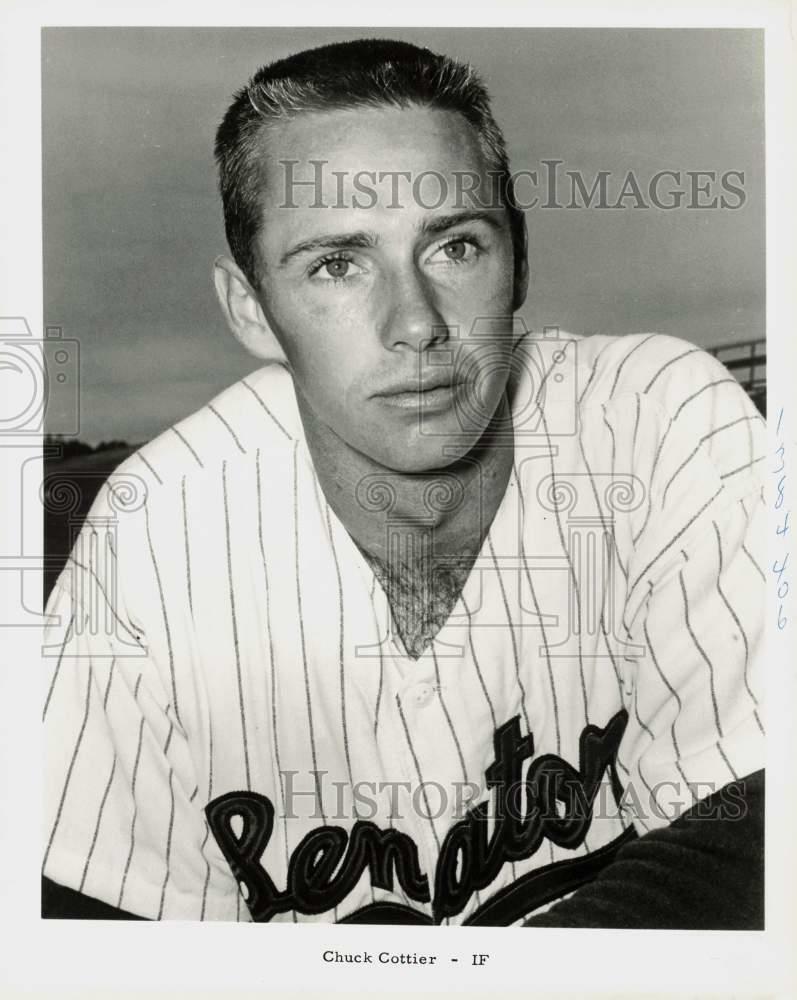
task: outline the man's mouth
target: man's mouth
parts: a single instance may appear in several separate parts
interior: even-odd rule
[[[425,411],[446,408],[452,405],[458,393],[465,384],[461,378],[455,375],[444,376],[435,374],[429,378],[406,380],[384,390],[377,394],[377,398],[388,405],[402,409],[417,410],[421,409]]]

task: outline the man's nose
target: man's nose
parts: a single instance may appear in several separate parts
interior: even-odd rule
[[[387,308],[383,314],[381,335],[384,346],[391,350],[405,348],[417,353],[448,339],[449,331],[436,299],[435,292],[422,273],[414,267],[399,276],[394,277],[388,295]]]

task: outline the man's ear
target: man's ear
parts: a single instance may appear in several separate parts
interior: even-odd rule
[[[214,282],[217,297],[229,328],[238,341],[252,354],[265,360],[286,362],[285,355],[273,332],[255,292],[244,274],[231,258],[225,255],[219,255],[214,262]]]
[[[525,215],[519,211],[520,217],[517,230],[517,237],[515,245],[513,297],[513,310],[516,311],[522,307],[525,301],[528,289],[529,278],[528,255],[528,235]]]

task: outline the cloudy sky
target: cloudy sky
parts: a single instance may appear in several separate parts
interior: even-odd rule
[[[763,63],[761,33],[741,31],[522,29],[91,29],[43,30],[44,264],[44,319],[81,343],[81,436],[93,442],[115,436],[142,442],[190,412],[258,364],[227,333],[212,292],[211,267],[215,255],[226,250],[212,155],[213,135],[232,94],[260,65],[305,47],[366,34],[405,38],[471,61],[483,74],[509,143],[513,169],[542,170],[543,159],[563,160],[562,170],[579,170],[589,185],[599,171],[609,171],[609,202],[616,202],[627,172],[634,171],[644,194],[656,171],[744,171],[744,205],[737,209],[533,209],[528,212],[532,284],[523,316],[533,329],[552,324],[581,334],[660,330],[706,345],[764,336],[764,190]],[[558,199],[570,200],[566,184]]]

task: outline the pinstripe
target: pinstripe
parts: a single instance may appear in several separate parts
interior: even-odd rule
[[[205,468],[197,453],[190,443],[175,425],[169,429],[171,429],[178,438],[190,452],[199,466],[201,468]]]
[[[75,613],[73,610],[69,623],[65,632],[64,638],[50,685],[43,710],[42,721],[45,720],[56,682],[59,675],[64,652],[69,639],[69,635],[74,625]]]
[[[251,777],[246,715],[241,664],[240,648],[233,577],[227,477],[227,461],[222,462],[222,474],[226,551],[228,592],[235,661],[243,744],[247,791],[251,789]]]
[[[646,620],[643,620],[643,631],[646,643],[651,654],[651,659],[658,674],[672,697],[676,702],[676,714],[671,723],[671,737],[676,757],[680,759],[681,753],[678,744],[675,729],[675,721],[679,718],[682,711],[682,702],[680,696],[675,688],[671,684],[664,673],[660,665],[653,646],[649,633]]]
[[[560,750],[561,738],[557,699],[545,626],[526,559],[524,537],[521,529],[520,540],[520,554],[541,630],[552,697],[556,738],[557,754]],[[473,641],[470,611],[465,607],[469,622],[468,636],[472,657],[490,709],[494,729],[497,728],[495,713],[477,660]],[[526,705],[527,695],[521,676],[517,655],[515,659],[516,671],[516,678],[521,697],[521,707],[527,732],[532,733]],[[525,526],[525,502],[517,469],[513,461],[513,472],[517,488],[521,517],[521,523]],[[491,555],[499,577],[499,582],[509,623],[510,633],[512,629],[506,597],[492,546],[490,542]],[[553,861],[553,845],[549,840],[548,844],[551,861]],[[515,862],[511,862],[512,878],[516,878]],[[460,595],[464,606],[464,596]],[[513,650],[515,649],[513,636]]]
[[[746,547],[744,541],[741,542],[741,547],[765,583],[766,583],[766,577],[762,569],[755,558]],[[740,503],[744,512],[747,524],[750,522],[750,516],[748,513],[743,499],[740,499]]]
[[[170,719],[169,724],[169,728],[166,740],[164,744],[163,750],[163,754],[167,756],[173,734],[174,728],[173,722]]]
[[[286,872],[289,865],[288,829],[283,787],[278,732],[277,708],[276,673],[274,660],[270,602],[270,588],[262,525],[263,518],[260,458],[262,453],[257,448],[256,455],[257,514],[258,524],[258,538],[265,583],[265,609],[266,629],[269,641],[269,665],[272,736],[275,761],[277,768],[277,783],[282,804]],[[292,911],[293,923],[297,921],[296,912]]]
[[[133,632],[117,614],[114,607],[114,603],[109,597],[93,567],[87,566],[80,562],[71,554],[67,559],[67,563],[71,563],[78,569],[92,577],[103,598],[105,609],[109,610],[114,620],[127,634],[136,643],[141,647],[140,637]]]
[[[595,359],[587,382],[578,399],[579,406],[581,405],[597,372],[600,361],[604,353],[612,346],[612,342],[610,340],[599,352]]]
[[[603,596],[601,612],[599,619],[599,623],[605,644],[613,669],[618,687],[619,697],[621,707],[624,703],[623,696],[624,695],[622,678],[618,667],[616,658],[610,644],[605,622],[605,605],[606,579],[603,582]],[[619,751],[615,759],[625,772],[630,780],[630,773],[626,767],[620,763]],[[647,787],[647,782],[641,771],[641,766],[638,765],[639,774],[643,781]],[[626,824],[624,818],[621,813],[620,818],[621,824],[625,830]],[[605,536],[607,544],[609,539]]]
[[[530,571],[526,559],[523,533],[521,533],[521,557],[535,610],[540,626],[542,640],[552,698],[556,736],[557,754],[561,755],[561,736],[557,697],[546,629]],[[518,483],[518,492],[522,522],[525,526],[525,501],[518,474],[515,468],[515,478]],[[525,703],[525,690],[519,681],[521,693]],[[526,718],[528,732],[531,729]]]
[[[207,893],[211,871],[209,862],[204,852],[210,835],[210,828],[206,821],[205,830],[205,835],[200,848],[200,852],[205,860],[206,872],[204,880],[199,920],[204,922],[206,909]]]
[[[210,828],[206,820],[206,831],[201,850],[205,858],[206,868],[206,874],[204,882],[200,915],[200,920],[204,920],[206,910],[207,894],[211,872],[210,864],[208,859],[204,852],[210,833]],[[208,738],[209,742],[208,761],[208,789],[207,802],[212,801],[213,795],[213,736],[212,719],[209,715],[208,720]]]
[[[374,713],[373,735],[376,740],[378,728],[384,681],[384,664],[383,639],[381,635],[379,615],[374,601],[377,582],[376,575],[369,566],[369,570],[372,574],[369,596],[374,620],[379,660],[379,670],[377,692]],[[389,817],[391,829],[393,826],[392,817]]]
[[[707,390],[714,387],[724,384],[730,384],[739,385],[736,379],[732,377],[720,379],[707,383],[689,396],[680,404],[674,415],[673,419],[677,419],[686,405]]]
[[[176,683],[175,667],[170,626],[166,609],[166,604],[161,577],[152,540],[149,519],[149,511],[146,503],[144,506],[146,535],[157,586],[161,610],[163,618],[168,654],[169,666],[172,689],[172,695],[176,716],[180,722],[180,716],[178,706]]]
[[[212,716],[208,716],[208,736],[209,740],[208,753],[208,801],[212,800],[212,793],[214,777],[213,737]]]
[[[613,428],[608,420],[606,410],[606,404],[601,405],[603,423],[609,432],[611,440],[611,479],[614,479],[616,463],[616,442],[615,433]]]
[[[628,584],[628,570],[620,556],[619,547],[616,542],[616,537],[614,525],[614,518],[611,517],[611,532],[607,533],[606,539],[610,546],[608,555],[610,559],[615,558],[625,580],[626,588]],[[602,408],[604,423],[608,429],[612,440],[611,482],[614,483],[616,460],[616,443],[614,430],[607,417],[605,404]],[[595,488],[593,483],[593,491],[595,496],[596,504],[600,511],[600,505]],[[602,614],[605,608],[605,598],[606,592],[604,588],[602,603]],[[637,419],[639,415],[639,397],[637,393]]]
[[[208,409],[214,414],[227,430],[241,453],[246,455],[246,450],[244,449],[233,428],[229,423],[222,415],[212,404],[208,404]]]
[[[688,529],[713,502],[722,491],[725,488],[721,486],[713,495],[683,526],[670,540],[666,545],[662,547],[659,551],[637,577],[628,592],[627,600],[636,588],[641,579],[646,575],[648,571],[661,557],[665,552],[669,550]]]
[[[766,458],[766,455],[762,455],[757,458],[733,469],[726,473],[721,474],[720,478],[723,480],[729,478],[762,461]]]
[[[639,724],[650,739],[651,744],[655,742],[655,736],[649,727],[642,719],[639,713],[638,702],[638,688],[635,688],[633,700],[635,716]],[[654,796],[653,790],[643,775],[638,758],[637,767],[639,774],[649,793]]]
[[[170,768],[169,773],[170,814],[167,837],[166,854],[165,862],[166,866],[166,872],[162,886],[160,902],[157,920],[162,920],[164,907],[166,890],[170,875],[170,863],[175,810],[175,802],[173,784],[174,771]]]
[[[294,563],[299,631],[309,731],[309,736],[314,779],[317,797],[324,823],[326,822],[322,796],[319,781],[311,696],[303,616],[301,587],[299,567],[299,539],[298,476],[297,457],[298,443],[294,442],[293,451],[293,504],[294,526]]]
[[[435,671],[435,675],[438,695],[443,712],[452,736],[462,771],[464,784],[468,783],[468,776],[465,761],[460,743],[443,695],[443,688],[441,682],[438,659],[432,642],[431,650]]]
[[[496,572],[504,610],[507,621],[507,628],[511,641],[516,678],[520,689],[522,698],[521,705],[527,732],[531,732],[525,701],[525,691],[520,676],[520,660],[514,626],[501,573],[498,564],[490,534],[488,532],[487,542],[491,558]]]
[[[351,750],[349,746],[349,733],[346,715],[346,673],[344,667],[343,652],[344,648],[343,583],[340,573],[340,564],[334,538],[332,534],[332,524],[329,514],[329,505],[325,500],[324,504],[326,515],[327,531],[338,584],[338,632],[339,636],[338,649],[340,684],[340,718],[343,735],[343,752],[346,759],[346,770],[349,776],[349,784],[354,788],[354,781],[351,768]],[[359,807],[352,793],[352,802],[355,818],[360,819]],[[375,902],[377,897],[371,884],[371,901]],[[317,479],[313,480],[313,487],[317,486]],[[335,920],[339,909],[335,906]]]
[[[752,423],[752,419],[748,420],[746,429],[747,431],[748,457],[751,462],[753,461],[754,445]],[[759,417],[764,428],[766,428],[766,424],[763,418]]]
[[[379,675],[377,693],[374,716],[374,727],[373,725],[374,738],[377,734],[384,678],[384,659],[382,645],[382,638],[379,632],[379,624],[376,618],[376,612],[374,608],[374,616],[377,623],[377,636],[379,659]],[[371,599],[373,603],[373,591]]]
[[[468,619],[468,640],[472,659],[480,685],[485,697],[491,717],[492,725],[493,730],[497,729],[497,720],[493,704],[488,691],[477,656],[475,650],[472,632],[472,616],[464,598],[464,594],[460,594],[460,599]],[[521,687],[521,696],[525,697],[522,686]]]
[[[44,857],[43,866],[46,866],[58,826],[60,822],[64,805],[69,788],[74,768],[84,735],[90,711],[91,697],[91,691],[93,684],[93,673],[90,663],[87,674],[87,682],[84,713],[78,735],[74,746],[57,809]]]
[[[117,908],[122,908],[122,904],[126,882],[135,846],[135,830],[138,811],[138,803],[135,797],[135,790],[142,748],[145,719],[142,714],[139,726],[138,742],[131,783],[131,794],[133,798],[134,809],[132,818],[130,847],[124,870],[117,904]],[[134,688],[134,700],[137,700],[142,675],[139,675]]]
[[[443,688],[441,681],[437,656],[432,642],[431,647],[431,651],[435,669],[435,675],[438,694],[445,717],[452,736],[462,771],[464,784],[468,785],[469,779],[466,765],[460,742],[458,737],[443,696]],[[476,901],[476,906],[480,906],[479,893],[477,889],[475,893]],[[513,865],[513,878],[514,876],[514,863]]]
[[[352,789],[354,784],[352,771],[346,708],[344,654],[344,603],[342,581],[338,557],[333,535],[329,505],[325,501],[325,518],[337,581],[339,609],[339,680],[341,711],[341,721],[344,753],[349,783]],[[359,820],[359,809],[355,796],[352,800],[355,818]],[[370,889],[371,900],[375,902],[375,893],[372,883]]]
[[[669,488],[674,480],[696,455],[704,443],[718,433],[719,433],[743,422],[761,418],[757,414],[744,416],[716,428],[701,437],[694,449],[673,474],[664,489],[662,499],[662,507],[664,506]]]
[[[721,578],[723,570],[723,557],[720,533],[716,521],[712,521],[718,548],[718,570],[716,584],[717,592],[733,619],[741,635],[745,650],[743,678],[746,689],[755,706],[754,715],[760,731],[764,734],[764,728],[758,713],[758,702],[751,689],[749,682],[749,643],[744,629],[734,609],[728,600],[721,587]]]
[[[610,658],[617,681],[621,704],[623,700],[623,685],[622,680],[615,655],[611,648],[605,622],[604,614],[602,609],[599,622],[605,645]]]
[[[107,708],[108,699],[114,674],[114,668],[117,659],[113,656],[110,666],[105,690],[103,700],[103,710],[105,711]]]
[[[106,803],[108,797],[115,773],[117,758],[114,754],[111,770],[103,793],[91,842],[84,866],[80,884],[78,888],[79,893],[83,891],[89,868],[97,842],[101,823]]]
[[[289,441],[293,441],[292,437],[285,428],[255,389],[247,382],[243,379],[242,383],[254,397],[273,422],[279,429],[282,433]]]
[[[619,750],[615,758],[617,766],[625,773],[627,779],[624,785],[619,799],[613,795],[617,809],[617,815],[624,832],[634,821],[626,816],[627,809],[622,806],[623,797],[630,781],[630,773],[621,760]]]
[[[606,518],[604,515],[598,495],[598,490],[595,484],[595,478],[592,474],[592,469],[587,458],[587,454],[584,448],[584,440],[579,432],[578,439],[578,449],[581,453],[581,460],[584,464],[584,467],[587,471],[587,476],[597,512],[604,531],[606,530]]]
[[[739,776],[733,767],[730,761],[724,751],[719,741],[717,741],[716,746],[720,755],[732,776],[733,780],[738,780]]]
[[[199,787],[200,786],[196,785],[189,798],[189,803],[193,803],[199,791]]]
[[[441,844],[435,828],[434,822],[431,817],[431,811],[425,786],[425,782],[420,767],[419,763],[410,735],[405,716],[403,710],[400,697],[396,694],[396,701],[400,718],[407,743],[418,778],[423,795],[428,820],[431,826],[432,832],[438,851],[440,850]]]
[[[641,397],[638,391],[635,395],[636,406],[635,409],[635,420],[632,438],[632,446],[631,450],[632,458],[632,463],[636,453],[636,450],[638,431],[641,413]]]
[[[186,493],[186,476],[183,476],[181,488],[183,519],[183,526],[184,544],[186,567],[186,579],[188,603],[190,611],[193,617],[193,601],[192,588],[191,565],[188,524],[187,502]]]
[[[645,530],[652,512],[653,498],[652,485],[660,456],[665,442],[674,423],[672,417],[665,431],[660,440],[654,455],[649,477],[648,502],[646,514],[643,523],[638,532],[634,535],[632,541],[635,546]]]
[[[720,719],[714,686],[714,671],[712,663],[700,644],[692,628],[689,616],[688,600],[683,577],[683,571],[679,571],[679,578],[680,586],[684,603],[684,614],[686,627],[693,641],[695,646],[708,667],[710,676],[710,691],[716,727],[720,738],[723,738],[723,732]]]
[[[628,578],[628,572],[621,559],[615,541],[613,518],[606,518],[602,508],[591,467],[587,459],[581,435],[579,433],[579,445],[584,465],[586,469],[595,504],[605,535],[611,542],[611,556],[615,557],[627,584]],[[614,432],[606,417],[605,405],[603,408],[603,420],[610,433],[612,444],[611,455],[611,481],[614,481],[616,458],[616,446]],[[601,616],[605,608],[605,590],[604,588]]]
[[[575,599],[578,628],[577,629],[577,643],[579,671],[585,719],[588,719],[588,706],[583,664],[581,601],[581,597],[570,552],[565,540],[559,513],[558,505],[554,503],[554,515],[562,551],[567,561]],[[551,478],[555,493],[555,475],[554,450],[544,412],[542,412],[541,417],[548,448]]]
[[[646,395],[658,379],[667,368],[690,355],[702,351],[697,347],[692,347],[679,355],[669,360],[661,366],[643,391]]]
[[[612,399],[619,380],[620,375],[624,366],[630,357],[650,340],[658,334],[652,333],[636,344],[625,355],[620,362],[615,373],[615,376],[609,396],[610,401]]]
[[[657,672],[665,686],[676,703],[676,714],[673,718],[670,728],[672,742],[676,757],[675,761],[676,767],[685,784],[689,784],[682,770],[680,762],[681,754],[675,731],[675,724],[682,711],[682,701],[676,689],[672,686],[661,668],[652,643],[647,626],[647,622],[643,620],[643,631],[648,649],[651,655],[651,659]]]
[[[508,629],[511,640],[516,677],[522,696],[521,706],[527,733],[531,733],[531,728],[528,717],[525,701],[525,690],[520,679],[520,666],[517,640],[501,573],[499,568],[490,534],[488,534],[487,541],[492,561],[495,569],[507,621]],[[512,863],[513,879],[515,876],[514,862]],[[582,676],[582,688],[586,697],[585,690],[583,686],[583,674]],[[544,414],[541,413],[543,421],[545,421]],[[518,485],[518,493],[520,489]]]
[[[325,503],[325,518],[335,570],[338,592],[339,618],[339,683],[341,710],[341,721],[344,753],[350,784],[353,784],[350,750],[348,734],[346,706],[344,656],[344,625],[343,592],[340,568],[331,525],[329,505]]]
[[[728,769],[730,771],[734,781],[739,781],[739,776],[734,769],[725,752],[722,748],[722,745],[719,740],[714,744]]]
[[[617,764],[621,770],[625,772],[626,776],[630,779],[630,771],[623,763],[620,756],[619,751],[616,760]]]
[[[160,477],[156,470],[145,456],[143,451],[139,450],[136,454],[152,474],[160,485],[163,485],[163,481]]]

